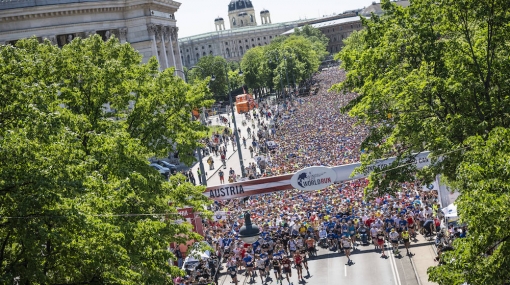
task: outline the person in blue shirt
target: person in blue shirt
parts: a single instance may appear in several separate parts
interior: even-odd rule
[[[231,238],[225,238],[227,239],[223,239],[223,244],[224,248],[226,246],[230,246],[231,242],[232,244],[233,239]]]
[[[406,227],[407,225],[407,221],[405,219],[401,219],[399,222],[399,226],[402,227]]]
[[[252,279],[254,278],[254,274],[253,269],[254,265],[254,261],[253,257],[249,254],[245,254],[247,255],[243,258],[244,263],[245,261],[245,266],[247,270],[248,276]]]
[[[338,235],[336,233],[332,232],[330,232],[327,236],[330,247],[334,247],[338,248]]]

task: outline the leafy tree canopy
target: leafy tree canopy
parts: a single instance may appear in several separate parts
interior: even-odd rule
[[[369,127],[369,134],[361,146],[367,153],[362,156],[363,172],[374,159],[397,156],[396,162],[370,175],[368,194],[372,196],[395,192],[398,188],[398,182],[413,179],[416,172],[411,162],[414,154],[424,150],[432,151],[433,166],[417,173],[424,179],[440,173],[450,185],[461,192],[457,202],[459,216],[468,226],[468,237],[454,242],[455,250],[443,255],[444,265],[428,269],[430,279],[441,284],[503,284],[509,280],[508,272],[501,269],[508,268],[509,213],[508,170],[508,146],[510,118],[510,82],[508,72],[510,65],[509,49],[510,17],[507,0],[482,1],[416,0],[407,8],[401,8],[386,0],[381,3],[387,13],[381,17],[373,15],[370,19],[362,19],[365,29],[347,39],[345,48],[337,55],[347,72],[346,81],[332,88],[338,91],[357,92],[360,96],[343,109]]]
[[[127,44],[121,44],[113,38],[105,42],[97,35],[87,39],[77,38],[61,49],[46,41],[40,45],[35,38],[17,42],[15,47],[9,45],[0,47],[0,184],[0,284],[11,284],[15,278],[20,278],[20,284],[171,284],[170,276],[179,274],[177,268],[169,266],[168,259],[174,257],[166,250],[169,242],[182,242],[191,238],[200,239],[198,235],[191,232],[189,223],[177,224],[177,208],[186,205],[200,209],[209,201],[201,194],[203,188],[186,183],[180,174],[165,182],[158,172],[148,166],[148,157],[165,155],[170,151],[179,151],[183,160],[191,162],[193,158],[189,154],[197,145],[197,140],[205,135],[205,129],[197,122],[189,121],[192,109],[211,105],[205,82],[192,86],[186,84],[169,69],[161,72],[154,57],[145,64],[141,64],[141,55]]]

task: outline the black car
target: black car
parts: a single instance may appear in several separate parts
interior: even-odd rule
[[[158,164],[169,169],[170,169],[170,173],[173,175],[175,175],[177,172],[177,167],[175,165],[162,160],[157,161]]]

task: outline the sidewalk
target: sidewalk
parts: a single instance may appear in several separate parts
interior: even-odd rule
[[[226,183],[228,179],[228,172],[231,166],[237,175],[242,175],[237,149],[237,144],[235,144],[235,151],[232,146],[232,141],[229,141],[227,148],[226,161],[226,170],[222,166],[221,157],[210,154],[214,162],[214,169],[210,170],[209,165],[207,162],[209,155],[202,158],[206,175],[208,186],[219,185],[220,181],[219,177],[217,173],[220,169],[224,169],[225,181]],[[254,139],[248,137],[247,129],[249,125],[252,130],[251,122],[247,121],[247,126],[242,126],[242,121],[245,115],[236,113],[236,119],[237,127],[241,129],[240,137],[241,152],[245,168],[250,164],[248,163],[256,161],[250,156],[249,147]],[[196,179],[197,185],[199,180],[197,174],[197,169],[200,169],[200,164],[196,163],[191,169]],[[223,124],[217,124],[216,119],[219,115],[217,115],[208,117],[213,123],[213,125],[217,125],[226,126]],[[242,140],[242,136],[247,139],[246,149],[243,147]],[[230,118],[227,114],[219,114],[222,116]],[[255,133],[260,129],[255,125]],[[234,125],[231,121],[231,129],[234,130]],[[264,123],[268,124],[268,121],[264,119]]]
[[[434,250],[434,242],[425,240],[424,236],[418,234],[417,236],[418,242],[411,242],[411,246],[410,251],[414,254],[411,260],[413,267],[421,285],[437,285],[437,283],[429,282],[428,279],[427,269],[432,266],[438,265],[434,260],[436,254]]]

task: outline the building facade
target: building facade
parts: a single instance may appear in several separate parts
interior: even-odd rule
[[[76,37],[85,38],[93,34],[99,34],[105,40],[114,35],[123,43],[127,42],[143,56],[143,61],[147,62],[150,57],[156,56],[162,69],[174,66],[178,69],[182,69],[181,55],[179,54],[178,29],[174,16],[181,4],[170,0],[132,0],[128,1],[120,0],[1,0],[0,5],[0,44],[14,44],[17,40],[36,36],[40,41],[46,39],[61,47]]]
[[[255,8],[250,0],[232,0],[228,5],[228,18],[217,17],[214,21],[216,27],[215,31],[188,37],[179,38],[180,53],[182,57],[181,60],[185,66],[190,67],[196,64],[201,57],[209,55],[217,56],[221,56],[230,61],[237,61],[241,60],[246,51],[253,47],[266,45],[283,33],[298,26],[305,24],[308,20],[300,20],[289,22],[272,24],[269,10],[264,9],[259,12],[260,26],[257,22]],[[228,21],[230,29],[225,29],[225,21]]]

